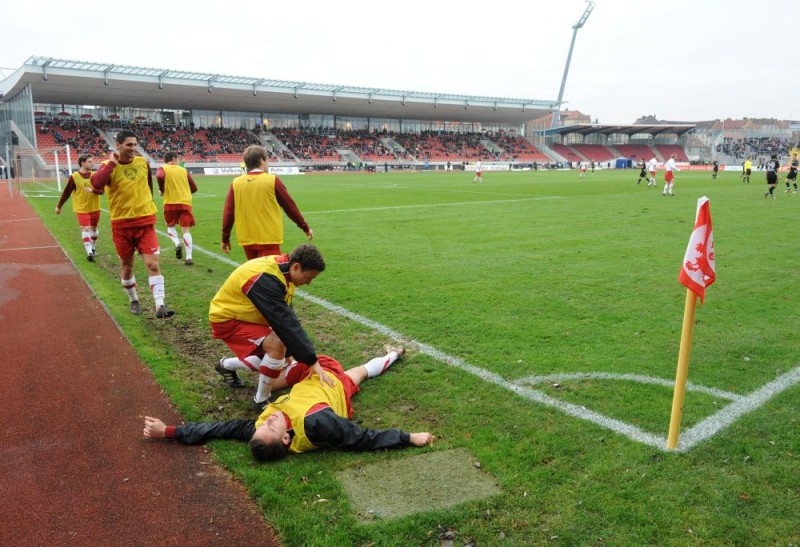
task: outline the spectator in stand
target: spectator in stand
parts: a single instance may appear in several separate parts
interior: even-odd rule
[[[665,182],[664,189],[662,193],[663,197],[668,195],[671,197],[673,196],[674,176],[674,171],[680,171],[675,162],[676,154],[672,154],[668,160],[665,165]]]
[[[182,259],[184,246],[186,251],[185,264],[190,267],[193,263],[192,253],[193,247],[193,242],[190,228],[196,225],[192,212],[192,194],[197,191],[197,187],[192,177],[185,168],[178,164],[178,154],[170,151],[165,154],[164,159],[166,163],[157,170],[157,179],[160,192],[163,197],[164,209],[164,216],[167,226],[168,236],[175,246],[177,259]],[[182,233],[182,239],[177,236],[176,224],[181,226]]]
[[[99,195],[93,193],[92,189],[91,178],[94,173],[92,169],[93,165],[93,158],[89,155],[83,155],[78,158],[79,169],[71,174],[55,209],[55,214],[60,215],[62,207],[69,197],[73,197],[72,208],[76,214],[78,223],[81,229],[82,240],[87,256],[88,261],[93,262],[96,255],[96,246],[99,233],[98,228],[100,216],[100,200]]]
[[[149,284],[155,303],[157,318],[167,318],[176,313],[166,306],[164,278],[160,271],[159,258],[160,248],[154,227],[157,209],[153,200],[152,176],[148,162],[137,154],[137,136],[130,129],[118,132],[115,142],[116,149],[91,178],[94,193],[102,195],[107,189],[113,239],[120,261],[121,283],[130,301],[130,311],[135,315],[141,314],[141,306],[138,298],[134,273],[134,256],[136,251],[140,252],[149,275]]]
[[[281,208],[306,235],[309,241],[313,239],[313,232],[305,220],[280,179],[276,176],[267,173],[267,154],[265,149],[258,145],[250,145],[244,152],[244,159],[248,172],[234,179],[230,187],[226,200],[223,213],[222,238],[221,248],[224,253],[230,253],[230,239],[231,231],[235,226],[238,242],[243,248],[248,259],[281,254],[280,246],[283,242],[283,219],[281,213]]]

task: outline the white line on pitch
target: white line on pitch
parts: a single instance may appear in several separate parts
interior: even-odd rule
[[[537,197],[518,199],[483,201],[457,202],[431,204],[401,205],[393,206],[365,208],[343,209],[304,212],[305,216],[317,214],[345,213],[405,209],[428,208],[433,208],[449,206],[476,205],[480,206],[503,203],[510,203],[540,200],[561,199],[561,196],[544,196]]]
[[[298,290],[296,294],[326,309],[379,332],[391,338],[416,347],[421,352],[449,365],[470,373],[486,381],[504,388],[530,400],[558,409],[567,414],[596,424],[621,434],[635,441],[663,450],[667,439],[650,433],[630,424],[600,414],[577,405],[558,400],[543,393],[515,383],[479,367],[467,363],[461,359],[445,353],[433,347],[410,338],[388,327],[320,298]]]
[[[710,438],[733,423],[742,416],[753,411],[762,406],[776,395],[800,383],[800,365],[767,384],[725,407],[716,413],[699,422],[680,435],[677,451],[685,451]]]
[[[674,387],[674,380],[660,378],[634,374],[594,372],[595,373],[573,373],[555,374],[540,376],[532,376],[518,380],[519,383],[534,384],[558,382],[569,380],[582,380],[587,379],[632,381],[637,383],[658,385],[666,387]],[[687,381],[686,388],[689,391],[701,392],[714,397],[730,400],[738,400],[744,397],[735,393],[708,387],[697,385]]]

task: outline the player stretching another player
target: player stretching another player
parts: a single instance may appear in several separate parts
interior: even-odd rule
[[[680,171],[675,162],[676,154],[672,154],[668,160],[665,165],[665,182],[664,189],[662,193],[663,196],[673,196],[674,176],[674,171]]]
[[[72,173],[55,209],[55,214],[60,215],[62,207],[71,194],[73,199],[72,206],[73,210],[76,214],[81,231],[82,239],[88,261],[93,262],[96,255],[96,245],[99,233],[98,226],[100,215],[100,200],[99,195],[93,193],[91,182],[93,159],[91,155],[81,155],[78,160],[79,170]]]
[[[116,149],[91,178],[94,193],[101,194],[107,190],[113,240],[120,260],[121,283],[130,301],[130,311],[135,315],[141,314],[141,306],[138,298],[134,273],[134,254],[138,249],[149,275],[149,284],[155,303],[157,318],[171,317],[175,312],[165,305],[164,277],[160,273],[159,259],[160,249],[154,226],[157,211],[153,198],[152,176],[148,162],[137,154],[137,137],[132,131],[124,130],[118,133],[115,140]]]
[[[185,264],[189,266],[193,264],[192,253],[193,243],[190,228],[195,225],[195,220],[192,214],[192,194],[197,191],[197,187],[192,177],[185,168],[178,164],[178,155],[173,152],[167,152],[164,156],[165,164],[157,170],[157,179],[160,192],[164,199],[164,217],[167,224],[167,234],[176,247],[176,259],[182,259],[184,246],[186,251]],[[182,239],[178,237],[175,225],[179,224],[182,230]]]
[[[786,177],[786,192],[790,192],[790,181],[793,183],[794,193],[798,193],[797,176],[800,163],[798,160],[797,154],[796,153],[792,155],[792,159],[789,165],[789,170]]]
[[[236,370],[251,370],[259,373],[258,389],[252,403],[261,409],[269,399],[273,383],[286,365],[285,357],[287,349],[295,360],[308,366],[323,378],[315,350],[293,310],[291,304],[295,288],[310,284],[325,268],[324,259],[313,244],[303,244],[294,249],[291,254],[263,257],[248,261],[234,270],[213,298],[208,309],[213,338],[222,340],[234,353],[234,357],[221,359],[214,368],[232,388],[243,387]]]

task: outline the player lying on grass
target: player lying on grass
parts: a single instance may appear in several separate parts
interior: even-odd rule
[[[253,456],[260,461],[274,461],[282,459],[288,452],[299,453],[322,448],[356,451],[374,450],[415,446],[421,447],[434,442],[434,436],[427,432],[409,433],[395,429],[381,430],[363,428],[351,420],[352,414],[351,398],[359,391],[359,386],[363,380],[380,375],[405,353],[404,348],[385,346],[386,355],[371,360],[365,364],[345,371],[336,359],[323,355],[318,356],[324,373],[333,380],[333,386],[320,381],[315,372],[295,362],[284,369],[275,385],[276,389],[290,388],[289,393],[268,404],[257,420],[235,419],[226,421],[189,423],[178,426],[168,426],[156,418],[145,416],[144,437],[158,439],[172,439],[185,444],[200,444],[212,439],[227,439],[248,442]]]

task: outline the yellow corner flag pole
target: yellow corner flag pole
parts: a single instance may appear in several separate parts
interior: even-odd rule
[[[697,296],[692,290],[687,289],[677,369],[667,445],[667,449],[672,450],[677,447],[685,395],[688,374],[689,360],[691,353],[694,321],[695,315]]]

